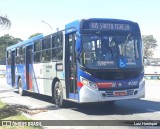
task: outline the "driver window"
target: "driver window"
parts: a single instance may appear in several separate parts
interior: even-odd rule
[[[83,52],[84,60],[84,64],[89,64],[94,63],[94,62],[96,59],[95,54],[96,56],[95,51],[95,47],[97,46],[96,41],[91,41],[87,43],[83,46],[84,54]],[[98,42],[99,47],[101,46],[99,44],[101,43]]]
[[[89,63],[90,65],[91,61],[90,62],[91,56],[92,46],[92,42],[88,42],[87,44],[83,46],[84,52],[84,64],[88,64]]]

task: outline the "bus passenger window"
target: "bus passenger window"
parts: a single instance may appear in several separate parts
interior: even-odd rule
[[[42,50],[49,49],[51,48],[51,37],[49,36],[47,37],[45,37],[42,42]]]
[[[63,57],[63,44],[62,46],[63,42],[63,34],[58,32],[58,34],[57,32],[54,36],[53,34],[52,41],[52,61],[61,61]]]
[[[38,52],[34,53],[34,62],[37,63],[41,62],[41,52]]]
[[[20,56],[17,56],[16,59],[16,64],[21,64],[20,60]]]
[[[52,48],[62,46],[63,40],[63,35],[61,34],[55,34],[54,36],[53,34],[52,41]]]
[[[51,50],[44,50],[46,51],[42,51],[42,62],[46,62],[51,60]]]
[[[7,51],[7,65],[11,65],[11,51]]]
[[[22,48],[22,54],[25,54],[26,48],[24,45]]]
[[[41,40],[37,40],[36,42],[35,40],[34,47],[34,51],[40,51],[41,49]]]
[[[63,56],[63,52],[62,47],[57,48],[53,49],[52,50],[52,59],[53,61],[62,60]]]
[[[11,65],[11,58],[8,58],[7,61],[7,65]]]
[[[17,48],[16,51],[16,56],[19,56],[20,54],[20,48]]]

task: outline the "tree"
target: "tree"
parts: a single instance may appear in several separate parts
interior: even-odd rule
[[[155,38],[154,39],[153,35],[144,35],[143,34],[142,39],[144,46],[144,58],[148,59],[151,58],[152,58],[152,57],[154,53],[153,53],[155,48],[157,47],[157,42]]]
[[[10,28],[11,24],[11,21],[6,17],[8,16],[0,16],[0,26],[6,28]]]
[[[29,39],[36,36],[43,34],[41,33],[36,33],[31,35],[30,34]]]
[[[10,34],[6,34],[6,35],[0,37],[0,51],[1,49],[0,54],[0,59],[4,59],[6,54],[6,49],[7,47],[22,41],[20,38],[13,38],[15,37],[8,35]]]

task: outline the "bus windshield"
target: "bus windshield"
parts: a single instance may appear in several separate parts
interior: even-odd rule
[[[129,34],[124,36],[125,35],[119,36],[115,35],[83,35],[82,37],[83,51],[82,49],[81,59],[80,61],[81,65],[87,68],[94,69],[100,69],[119,68],[134,68],[139,67],[140,63],[140,39],[135,36],[132,36],[130,32]]]

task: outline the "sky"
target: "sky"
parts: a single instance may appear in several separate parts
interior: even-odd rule
[[[75,20],[85,18],[109,18],[124,19],[133,21],[138,23],[140,27],[142,35],[153,35],[157,41],[159,53],[160,53],[160,0],[0,0],[0,15],[7,15],[11,21],[12,25],[10,29],[6,30],[0,28],[0,36],[3,36],[5,34],[9,34],[16,38],[20,38],[24,40],[27,39],[31,35],[38,32],[46,34],[50,33],[55,32],[58,27],[63,29],[66,24]],[[53,28],[53,30],[46,24],[47,23]],[[46,23],[43,22],[41,21],[45,21]]]

